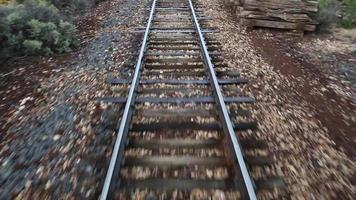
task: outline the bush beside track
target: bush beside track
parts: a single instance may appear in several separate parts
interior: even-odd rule
[[[63,53],[68,52],[77,46],[76,34],[76,28],[71,22],[71,17],[69,17],[81,12],[95,5],[99,0],[76,0],[72,1],[66,0],[62,1],[56,0],[27,0],[21,1],[19,0],[15,2],[11,1],[1,0],[0,4],[0,60],[2,63],[9,59],[23,56],[46,55],[50,55],[54,53]]]

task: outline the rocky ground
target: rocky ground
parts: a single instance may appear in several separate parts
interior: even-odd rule
[[[0,74],[0,111],[2,115],[0,119],[0,199],[16,198],[21,199],[97,199],[100,192],[111,149],[113,134],[113,127],[118,120],[119,107],[101,105],[95,101],[96,97],[103,96],[112,92],[105,82],[107,76],[129,76],[131,71],[130,65],[134,60],[132,53],[136,52],[139,39],[131,32],[135,26],[143,26],[143,21],[148,14],[144,10],[147,0],[111,0],[100,4],[86,15],[79,17],[78,22],[80,29],[81,47],[75,53],[49,58],[43,58],[30,64],[21,61],[13,65],[13,69]],[[259,123],[259,130],[254,133],[258,138],[267,141],[277,161],[274,168],[287,184],[287,189],[272,198],[298,199],[355,199],[356,167],[355,133],[356,121],[354,99],[354,46],[340,43],[334,39],[309,37],[303,40],[296,40],[266,31],[246,32],[238,18],[238,14],[217,0],[205,1],[199,0],[206,8],[207,14],[213,17],[212,25],[219,28],[221,32],[216,35],[223,45],[223,53],[228,64],[239,69],[250,82],[248,90],[257,100],[253,114]],[[340,44],[336,51],[334,43]]]
[[[331,33],[322,34],[316,35],[312,34],[308,35],[305,39],[300,42],[296,42],[294,50],[295,54],[301,56],[309,62],[318,67],[322,71],[332,84],[338,85],[333,88],[337,94],[347,97],[356,105],[356,28],[352,29],[333,28]]]
[[[105,81],[108,76],[127,76],[130,70],[126,65],[134,57],[129,54],[137,51],[136,43],[137,37],[132,33],[133,27],[140,25],[146,15],[144,8],[147,1],[113,0],[101,3],[95,9],[91,10],[84,16],[79,16],[78,23],[81,44],[79,49],[72,54],[40,59],[30,64],[24,61],[20,61],[12,66],[13,70],[9,70],[1,74],[0,87],[1,98],[0,108],[1,112],[0,171],[0,199],[83,199],[96,199],[100,193],[103,179],[107,167],[106,163],[110,156],[113,132],[113,127],[118,119],[118,108],[101,106],[95,99],[111,92]]]

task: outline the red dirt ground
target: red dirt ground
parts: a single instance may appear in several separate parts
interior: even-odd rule
[[[311,86],[310,83],[316,81],[318,84],[317,89],[322,87],[333,81],[328,79],[322,71],[316,66],[303,60],[303,58],[298,58],[291,56],[287,56],[286,53],[293,55],[293,52],[287,52],[284,47],[287,45],[294,45],[287,41],[275,41],[281,39],[266,39],[259,36],[257,32],[251,32],[250,36],[254,46],[265,60],[272,66],[281,73],[289,77],[298,78],[294,80],[302,79],[296,87],[292,88],[288,91],[295,91],[288,94],[297,101],[306,102],[308,107],[313,110],[314,116],[317,119],[328,129],[328,133],[335,142],[338,147],[345,150],[346,154],[352,159],[356,159],[356,124],[354,121],[345,119],[342,115],[351,116],[356,114],[356,106],[354,105],[348,100],[340,96],[333,91],[328,89],[322,92],[322,95],[310,93],[312,89],[315,89],[315,85]]]

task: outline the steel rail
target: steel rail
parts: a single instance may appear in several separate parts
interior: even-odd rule
[[[100,200],[106,200],[112,184],[114,174],[117,169],[118,160],[119,152],[122,147],[121,144],[123,140],[124,134],[127,134],[129,121],[131,120],[132,116],[132,108],[135,102],[137,86],[138,86],[142,67],[144,54],[146,50],[147,46],[147,41],[150,30],[151,27],[157,0],[153,0],[152,6],[150,14],[144,36],[143,41],[138,59],[135,67],[135,71],[126,103],[123,115],[121,121],[116,128],[118,129],[117,136],[113,150],[108,170],[100,197]]]
[[[221,110],[224,123],[224,127],[228,130],[226,130],[229,134],[234,150],[235,155],[239,165],[240,169],[244,182],[250,200],[257,200],[254,184],[247,169],[244,159],[239,141],[236,135],[228,112],[224,100],[224,98],[220,89],[218,81],[216,77],[215,71],[205,43],[205,40],[198,22],[194,7],[191,0],[187,0],[189,1],[190,8],[193,18],[196,30],[198,32],[200,43],[201,48],[203,51],[203,56],[208,67],[210,76],[212,83],[213,88],[215,92],[217,98],[217,102]]]

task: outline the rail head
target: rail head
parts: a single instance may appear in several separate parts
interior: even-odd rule
[[[141,71],[144,54],[146,50],[148,37],[154,16],[155,9],[157,0],[153,0],[153,1],[148,21],[143,40],[142,47],[141,45],[139,56],[135,68],[134,76],[132,81],[122,117],[116,128],[117,132],[116,140],[114,146],[109,166],[104,183],[101,195],[100,196],[100,200],[106,200],[112,186],[113,177],[116,170],[118,170],[116,165],[117,165],[119,153],[124,135],[127,130],[129,121],[131,120],[132,110],[131,110],[135,100],[135,92],[139,83],[140,73]]]
[[[219,85],[213,65],[206,46],[205,39],[203,35],[196,15],[192,1],[188,0],[190,8],[192,14],[195,27],[198,34],[201,48],[203,52],[204,61],[208,67],[209,73],[211,79],[211,83],[213,87],[217,100],[217,102],[221,111],[224,123],[225,131],[227,131],[230,137],[236,158],[238,162],[247,192],[249,199],[253,200],[257,199],[254,185],[251,177],[249,173],[242,153],[241,146],[238,139],[236,135],[228,112],[224,100],[222,93],[220,89]]]

